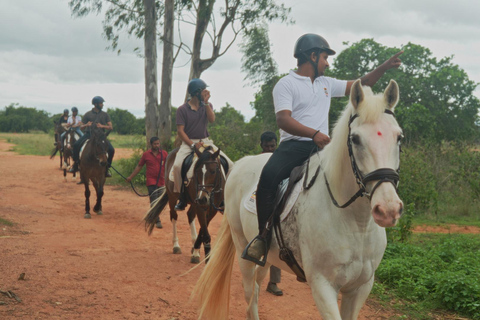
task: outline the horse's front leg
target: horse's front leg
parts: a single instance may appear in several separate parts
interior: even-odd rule
[[[192,251],[193,253],[193,248],[195,244],[197,238],[197,234],[195,222],[195,217],[196,215],[194,209],[193,211],[193,206],[190,206],[188,211],[187,212],[188,222],[190,227],[192,246]]]
[[[310,276],[307,275],[307,280],[311,288],[312,294],[316,305],[319,312],[324,320],[342,320],[339,309],[337,300],[338,298],[338,292],[327,279],[320,274],[314,274]]]
[[[86,180],[84,176],[82,179],[82,181],[84,181],[85,190],[84,195],[85,193],[85,213],[84,218],[87,219],[91,219],[90,210],[90,203],[89,199],[90,197],[89,182],[87,178]]]
[[[104,177],[103,177],[95,181],[94,185],[96,192],[97,197],[95,207],[94,205],[93,211],[98,214],[96,215],[101,215],[103,214],[102,209],[102,203],[101,205],[102,198],[104,194],[103,188],[104,184]]]
[[[177,225],[178,215],[176,211],[174,209],[176,202],[177,198],[170,195],[169,196],[169,202],[170,216],[170,220],[172,223],[173,233],[172,237],[173,249],[173,253],[176,254],[181,254],[182,252],[179,242],[177,229]]]
[[[341,312],[342,320],[353,320],[357,319],[361,309],[365,302],[373,286],[374,280],[374,276],[368,282],[353,290],[345,292],[342,291]]]

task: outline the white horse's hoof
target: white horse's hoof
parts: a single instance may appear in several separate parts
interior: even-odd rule
[[[84,216],[85,219],[91,219],[91,214],[90,213],[86,213]]]
[[[200,262],[200,258],[196,256],[192,256],[190,262],[193,264],[199,264]]]
[[[181,254],[182,252],[181,248],[179,247],[174,247],[173,250],[173,254]]]

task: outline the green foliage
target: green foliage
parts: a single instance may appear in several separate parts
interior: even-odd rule
[[[242,69],[246,74],[245,80],[250,80],[252,85],[267,81],[277,75],[277,65],[273,58],[270,50],[271,46],[268,35],[268,28],[266,24],[261,24],[251,29],[246,31],[244,41],[240,46],[243,55],[242,60]]]
[[[108,111],[109,116],[110,116],[113,127],[113,131],[119,134],[142,134],[145,128],[145,124],[144,119],[139,119],[137,120],[133,114],[126,110],[116,108],[110,109]]]
[[[272,93],[275,86],[279,79],[286,75],[284,74],[282,75],[273,77],[268,80],[262,85],[260,90],[255,95],[255,100],[252,104],[252,106],[255,111],[255,115],[252,119],[251,123],[258,123],[262,126],[264,130],[272,131],[274,132],[278,131],[278,125],[277,127]]]
[[[376,273],[377,280],[382,284],[394,292],[400,297],[418,304],[429,305],[461,313],[474,319],[480,317],[480,284],[478,280],[478,274],[480,270],[480,259],[477,258],[480,251],[480,237],[472,235],[428,235],[416,235],[412,243],[393,242],[388,244],[384,257]]]
[[[387,74],[381,78],[374,87],[374,91],[380,91],[387,87],[389,79],[395,79],[399,85],[401,94],[399,103],[396,109],[397,118],[404,131],[407,143],[433,142],[438,144],[442,141],[474,141],[479,138],[479,120],[478,113],[480,106],[480,101],[473,94],[477,84],[469,79],[466,73],[456,65],[452,63],[452,57],[446,57],[439,60],[433,57],[430,49],[409,43],[402,48],[405,52],[400,56],[403,65],[397,70],[389,70]],[[341,52],[335,59],[332,69],[328,71],[326,75],[341,79],[351,80],[359,78],[371,71],[401,49],[385,47],[371,39],[363,39]],[[331,107],[332,113],[331,121],[335,120],[342,106],[334,102]]]
[[[415,214],[414,209],[414,203],[409,203],[404,206],[404,211],[401,218],[395,227],[388,228],[386,229],[387,239],[389,243],[394,242],[405,242],[411,237],[412,231],[413,218]]]
[[[0,132],[25,132],[27,133],[33,130],[37,130],[47,132],[54,126],[49,117],[48,112],[41,110],[37,110],[34,108],[29,108],[13,103],[6,107],[0,113]]]
[[[0,217],[0,225],[9,226],[13,226],[14,224],[14,223],[8,220],[4,219]]]
[[[10,133],[4,133],[0,134],[0,138],[5,140],[9,143],[16,145],[11,150],[22,155],[35,155],[46,156],[51,154],[54,149],[53,143],[55,142],[53,135],[50,135],[40,131],[41,132],[33,132],[20,134]]]

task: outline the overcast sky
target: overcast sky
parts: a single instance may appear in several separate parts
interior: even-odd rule
[[[82,114],[91,108],[91,98],[98,94],[105,98],[107,108],[119,108],[128,110],[138,117],[144,116],[144,61],[132,52],[135,47],[143,47],[143,42],[125,37],[120,40],[121,56],[104,48],[109,45],[102,37],[102,25],[103,15],[91,15],[85,18],[72,18],[67,0],[0,0],[0,109],[12,103],[45,110],[53,114],[76,105]],[[273,45],[273,55],[282,74],[294,67],[293,46],[299,36],[306,33],[318,33],[327,39],[333,49],[339,52],[346,48],[343,42],[357,42],[364,38],[372,38],[383,45],[398,48],[410,42],[429,48],[436,58],[454,55],[453,62],[465,70],[471,80],[480,83],[480,0],[341,0],[284,0],[285,5],[292,8],[291,17],[297,22],[293,25],[274,24],[270,26],[270,39]],[[241,55],[236,44],[209,69],[201,76],[208,84],[212,95],[211,99],[217,111],[228,102],[249,120],[255,113],[250,105],[258,88],[248,87],[243,80],[245,76],[241,71]],[[183,102],[189,71],[188,66],[174,69],[172,105],[179,106]],[[480,89],[476,88],[476,96],[480,98]],[[159,62],[162,50],[158,48]]]

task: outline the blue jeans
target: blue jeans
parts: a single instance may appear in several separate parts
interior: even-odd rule
[[[72,129],[73,130],[80,136],[78,137],[82,137],[84,135],[80,128],[81,127],[77,127]],[[66,133],[66,131],[61,134],[60,139],[60,140],[63,145],[63,140]]]

